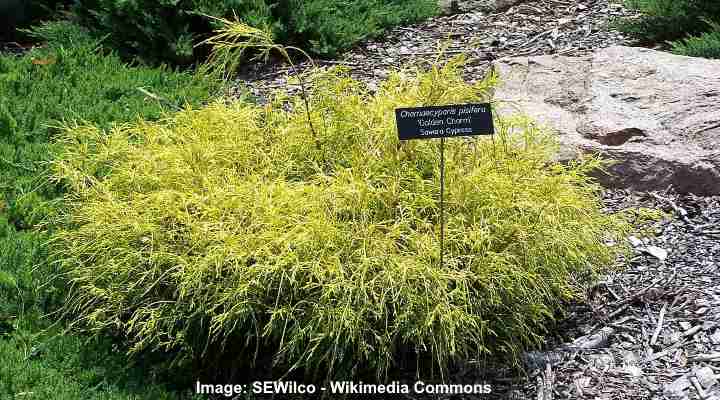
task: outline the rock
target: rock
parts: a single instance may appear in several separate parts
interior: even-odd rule
[[[653,256],[661,261],[664,261],[668,256],[668,251],[665,249],[652,245],[644,247],[644,251]]]
[[[597,332],[593,334],[580,337],[576,339],[570,344],[569,348],[580,349],[595,349],[607,347],[611,336],[614,335],[615,331],[612,327],[604,327]]]
[[[717,377],[712,369],[708,367],[703,367],[694,371],[696,377],[703,388],[707,389],[713,386],[718,383]]]
[[[643,375],[643,372],[641,368],[635,365],[628,365],[624,367],[623,368],[623,372],[624,372],[634,377],[639,377]]]
[[[644,245],[644,242],[636,237],[631,235],[628,238],[632,246],[636,248],[645,246]]]
[[[598,50],[587,57],[541,56],[505,58],[494,61],[493,66],[503,82],[496,90],[495,99],[501,102],[497,109],[500,114],[514,113],[518,108],[559,133],[561,149],[555,158],[560,161],[575,159],[586,153],[599,153],[617,162],[608,168],[609,175],[597,171],[596,176],[603,185],[645,191],[666,189],[671,183],[678,192],[702,195],[720,194],[720,61],[678,56],[650,49],[616,46]]]
[[[665,390],[668,394],[681,395],[685,389],[689,388],[691,384],[687,376],[683,375],[671,383],[666,385],[665,386]]]

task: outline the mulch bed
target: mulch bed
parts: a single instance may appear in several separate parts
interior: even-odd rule
[[[24,45],[17,42],[0,42],[0,55],[7,55],[20,56],[32,49],[32,46]]]
[[[394,69],[416,65],[428,65],[436,60],[439,43],[444,43],[446,47],[441,61],[461,53],[468,54],[469,60],[465,72],[469,81],[480,79],[485,75],[492,61],[500,57],[551,54],[571,56],[587,55],[596,49],[616,45],[631,45],[631,41],[611,27],[611,20],[620,17],[631,17],[636,14],[611,0],[529,0],[501,12],[489,13],[478,11],[438,17],[417,25],[394,28],[378,39],[365,41],[336,60],[315,60],[316,65],[323,67],[342,65],[348,67],[353,77],[366,83],[371,91]],[[248,93],[262,100],[267,98],[269,93],[277,89],[297,91],[298,87],[287,84],[287,77],[291,72],[289,67],[278,62],[265,65],[250,65],[240,73],[230,91],[230,97],[236,97]],[[307,61],[298,65],[299,72],[308,69],[311,65]]]
[[[547,338],[546,349],[524,353],[524,373],[492,360],[473,360],[452,370],[448,380],[452,383],[470,384],[480,382],[491,382],[493,392],[488,395],[421,396],[405,395],[409,399],[559,400],[564,399],[617,400],[682,399],[720,400],[720,270],[720,196],[706,197],[679,194],[606,189],[603,196],[606,212],[612,212],[639,207],[665,211],[668,215],[659,221],[643,224],[645,236],[637,234],[627,239],[634,249],[630,258],[619,260],[614,269],[589,289],[585,301],[570,305],[568,315]]]
[[[526,378],[496,383],[496,395],[488,398],[548,399],[697,399],[720,400],[720,387],[717,374],[720,370],[720,207],[720,196],[706,197],[668,193],[636,193],[625,190],[606,190],[604,201],[609,212],[634,207],[644,207],[663,210],[673,216],[652,224],[649,237],[628,237],[634,248],[634,256],[622,262],[620,270],[606,275],[588,294],[587,301],[575,306],[569,318],[559,325],[564,329],[569,329],[578,338],[547,350],[526,354],[525,361],[529,374]]]

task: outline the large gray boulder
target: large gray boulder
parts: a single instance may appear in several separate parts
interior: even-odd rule
[[[672,185],[677,191],[701,195],[720,194],[720,61],[678,56],[648,49],[617,46],[599,50],[587,57],[540,56],[498,59],[493,65],[502,82],[495,92],[499,114],[523,112],[558,132],[561,146],[557,159],[563,161],[578,157],[584,153],[599,153],[616,161],[606,174],[598,173],[597,177],[607,186],[630,188],[638,190],[660,190]]]

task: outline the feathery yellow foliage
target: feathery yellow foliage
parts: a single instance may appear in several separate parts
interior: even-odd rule
[[[397,107],[487,101],[494,77],[470,86],[460,77],[461,58],[427,72],[394,72],[374,96],[339,68],[314,75],[310,112],[321,146],[314,145],[302,99],[279,95],[269,105],[215,103],[201,110],[187,109],[160,123],[143,122],[116,128],[107,135],[92,127],[78,127],[64,133],[65,150],[55,165],[55,177],[68,185],[70,210],[55,237],[55,253],[73,285],[65,307],[78,328],[93,332],[122,332],[134,345],[133,349],[177,349],[179,356],[212,358],[213,354],[232,354],[251,362],[258,351],[272,352],[278,369],[317,371],[336,377],[348,374],[355,364],[384,376],[401,350],[426,354],[442,368],[454,359],[490,353],[516,357],[522,349],[536,345],[564,302],[579,293],[578,279],[612,262],[620,249],[604,245],[603,239],[618,239],[626,227],[617,217],[601,214],[596,186],[586,173],[603,163],[594,157],[565,167],[548,162],[557,147],[553,136],[523,117],[496,120],[496,138],[452,139],[446,143],[447,230],[445,268],[438,266],[438,150],[436,141],[398,142],[393,111]]]

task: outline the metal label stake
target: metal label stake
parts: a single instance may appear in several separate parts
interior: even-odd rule
[[[444,268],[444,242],[445,230],[444,211],[445,163],[444,150],[446,137],[452,137],[482,135],[494,135],[494,128],[490,104],[467,104],[410,108],[401,108],[395,110],[399,139],[404,140],[440,138],[440,216],[440,265]]]
[[[440,263],[441,267],[444,267],[444,188],[445,166],[444,151],[445,137],[441,137],[440,144]]]

